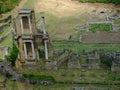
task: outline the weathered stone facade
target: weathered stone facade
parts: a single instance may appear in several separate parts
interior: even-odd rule
[[[47,55],[47,60],[48,58],[51,54],[49,52],[51,48],[50,41],[49,43],[48,33],[47,35],[46,31],[40,31],[38,28],[37,30],[35,16],[34,10],[30,9],[22,9],[18,11],[18,15],[14,21],[14,26],[13,39],[15,43],[16,43],[19,50],[18,60],[17,61],[16,66],[19,67],[19,66],[23,67],[24,65],[31,64],[36,64],[39,59],[39,55],[40,57],[38,50],[39,45],[44,45],[46,49],[45,48],[45,52]],[[41,18],[44,19],[44,17]],[[46,43],[43,43],[44,42]]]

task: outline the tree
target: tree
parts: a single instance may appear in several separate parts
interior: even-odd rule
[[[78,1],[82,2],[86,3],[84,2],[96,3],[96,2],[101,3],[111,3],[116,4],[120,4],[120,0],[80,0]]]
[[[0,14],[3,13],[7,12],[11,10],[18,4],[20,0],[0,0]]]
[[[109,55],[107,55],[104,53],[102,54],[100,54],[100,59],[102,64],[104,64],[110,68],[111,68],[113,59],[113,56]]]

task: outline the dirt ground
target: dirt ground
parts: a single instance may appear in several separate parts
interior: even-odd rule
[[[89,13],[92,11],[100,9],[100,10],[104,9],[102,10],[109,9],[119,9],[120,7],[120,6],[117,6],[113,4],[90,3],[81,3],[75,0],[36,0],[34,8],[36,13],[42,12],[50,14],[52,14],[56,20],[48,21],[49,17],[47,19],[47,24],[49,24],[48,31],[51,37],[52,37],[59,39],[60,38],[64,39],[68,39],[69,36],[74,33],[74,28],[73,30],[74,25],[79,24],[83,24],[87,22],[85,21],[87,21],[89,17]]]
[[[119,6],[111,4],[107,4],[93,3],[95,4],[91,3],[81,3],[77,1],[73,0],[38,0],[36,3],[35,7],[35,11],[38,12],[42,12],[40,11],[44,12],[48,12],[53,14],[57,16],[69,16],[73,15],[80,14],[87,12],[88,13],[94,10],[99,9],[115,9],[120,8],[120,4]]]

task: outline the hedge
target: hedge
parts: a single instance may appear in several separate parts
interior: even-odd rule
[[[19,5],[17,4],[21,1],[19,0],[0,0],[0,14],[7,12],[11,10],[17,5]]]
[[[101,3],[111,3],[116,4],[120,4],[120,0],[78,0],[81,2],[86,3],[84,2],[96,3],[96,2]]]

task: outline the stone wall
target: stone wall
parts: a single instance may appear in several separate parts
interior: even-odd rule
[[[120,43],[120,33],[118,32],[96,32],[94,33],[90,32],[86,32],[82,38],[81,41],[82,39],[82,43]]]
[[[11,15],[6,18],[1,20],[0,19],[0,23],[4,23],[4,24],[0,26],[0,34],[2,32],[10,26],[11,20],[12,19]]]
[[[10,52],[10,48],[6,46],[2,47],[0,47],[0,58],[4,60],[5,59],[5,55],[6,55]]]

